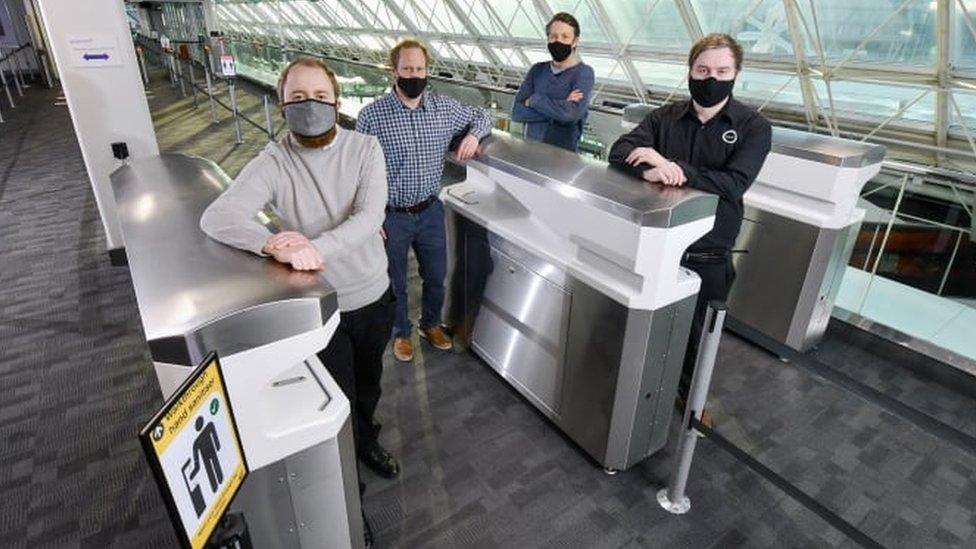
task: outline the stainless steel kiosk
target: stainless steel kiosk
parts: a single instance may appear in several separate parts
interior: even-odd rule
[[[626,469],[665,445],[700,278],[678,265],[685,248],[712,228],[717,199],[703,192],[648,185],[604,164],[548,145],[526,141],[496,132],[477,159],[468,161],[465,180],[446,186],[440,195],[447,207],[450,260],[448,317],[455,331],[473,350],[598,462],[608,469]]]
[[[856,206],[863,185],[880,171],[885,152],[882,146],[776,127],[772,137],[772,149],[754,183],[744,196],[744,220],[733,254],[737,277],[727,300],[729,310],[726,325],[734,331],[780,354],[811,349],[822,338],[830,318],[836,296],[865,212]],[[624,110],[623,126],[628,129],[639,123],[653,107],[646,105],[631,105]]]
[[[230,182],[216,164],[202,158],[166,154],[140,159],[116,170],[111,177],[126,247],[127,256],[145,334],[163,395],[168,396],[209,351],[218,351],[250,473],[230,510],[243,512],[255,547],[349,548],[363,546],[362,522],[348,401],[315,354],[331,339],[339,320],[335,291],[320,276],[292,271],[287,267],[212,241],[198,227],[203,210]]]

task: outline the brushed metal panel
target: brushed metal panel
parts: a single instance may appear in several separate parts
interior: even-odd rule
[[[525,181],[545,187],[637,224],[650,227],[670,227],[713,216],[718,200],[715,195],[687,188],[670,188],[659,185],[646,185],[636,178],[610,167],[604,162],[582,156],[548,144],[525,140],[500,132],[495,132],[483,145],[483,154],[467,162],[468,166],[477,169],[492,168],[516,176]]]
[[[300,546],[297,524],[286,479],[287,475],[284,459],[262,468],[251,471],[229,507],[230,512],[242,512],[247,522],[253,547],[272,549],[290,549]]]
[[[541,406],[551,415],[559,414],[558,393],[561,380],[562,352],[562,340],[568,315],[570,300],[569,294],[497,249],[489,247],[489,257],[493,267],[485,282],[479,310],[475,318],[471,344],[502,376],[517,384],[521,392]],[[554,265],[542,266],[544,271],[554,273],[559,271]]]
[[[840,229],[823,229],[752,207],[746,207],[744,224],[734,248],[743,252],[735,255],[733,261],[738,274],[728,297],[729,314],[734,320],[728,327],[764,346],[771,340],[797,351],[806,351],[822,339],[829,322],[843,273],[851,252],[859,222]],[[739,326],[748,326],[751,330],[739,330]],[[754,338],[756,333],[762,334],[764,338]]]
[[[560,350],[556,348],[546,349],[536,341],[525,335],[517,325],[506,321],[494,309],[483,306],[478,315],[471,341],[471,346],[488,364],[547,415],[553,419],[560,412],[557,399],[559,390],[561,358],[553,353]]]
[[[486,283],[484,291],[484,300],[507,312],[519,322],[553,346],[558,345],[562,330],[563,319],[568,308],[568,293],[495,248],[491,248],[490,253],[494,268]],[[541,269],[549,274],[561,271],[554,266],[550,265]]]
[[[747,207],[744,222],[735,246],[741,253],[735,254],[733,260],[737,275],[727,300],[730,315],[779,341],[787,342],[798,301],[804,286],[818,236],[818,228],[771,213]]]
[[[572,285],[573,298],[567,334],[561,411],[559,424],[568,435],[598,462],[605,464],[615,401],[628,318],[627,308],[583,283],[577,282]]]
[[[362,547],[364,543],[359,505],[349,508],[347,504],[342,457],[340,445],[344,440],[339,436],[286,458],[287,481],[291,497],[301,548],[306,549],[324,549]],[[358,534],[354,533],[350,523],[352,518],[360,524]],[[342,429],[348,431],[351,427],[347,417]]]
[[[163,154],[158,156],[135,159],[114,172],[111,177],[126,246],[129,266],[147,340],[158,361],[183,363],[194,358],[196,344],[205,344],[226,354],[299,333],[318,327],[337,310],[335,291],[321,276],[292,271],[289,267],[219,243],[207,237],[199,228],[200,217],[205,209],[229,184],[229,178],[210,160],[178,154]],[[262,326],[245,334],[238,333],[240,314]],[[283,305],[289,301],[306,302],[303,306],[296,303]]]
[[[634,399],[636,406],[633,423],[630,428],[632,433],[626,455],[626,460],[618,465],[610,465],[622,469],[628,468],[663,448],[667,442],[674,405],[697,296],[693,295],[653,313],[639,324],[634,319],[629,323],[628,330],[633,325],[644,328],[645,341],[642,346],[645,350],[644,362],[639,365],[642,371],[640,389]],[[634,344],[642,344],[636,338]]]

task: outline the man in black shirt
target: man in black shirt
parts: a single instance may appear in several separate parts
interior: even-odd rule
[[[619,138],[611,148],[609,160],[612,165],[650,182],[673,186],[686,186],[718,195],[719,200],[713,229],[690,246],[682,261],[683,265],[699,274],[702,280],[679,389],[682,396],[686,396],[692,375],[707,302],[726,299],[735,275],[730,253],[741,226],[743,214],[743,195],[755,179],[771,147],[771,125],[758,112],[732,98],[731,91],[742,64],[742,48],[730,35],[710,34],[697,41],[691,48],[688,59],[690,100],[666,105],[651,112],[635,129]]]

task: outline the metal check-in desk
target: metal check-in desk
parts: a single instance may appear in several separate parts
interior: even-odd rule
[[[293,271],[288,267],[210,240],[198,227],[203,210],[230,184],[226,175],[211,161],[175,153],[135,160],[115,171],[111,177],[140,315],[162,393],[167,398],[210,351],[218,351],[250,473],[230,509],[243,512],[255,547],[362,547],[362,521],[348,400],[315,355],[326,345],[340,322],[335,291],[319,275]]]
[[[686,248],[712,228],[717,199],[708,193],[647,184],[599,162],[545,144],[529,142],[497,132],[484,145],[482,155],[467,162],[465,178],[460,182],[446,185],[441,194],[447,210],[449,265],[447,317],[457,336],[599,463],[609,469],[626,469],[661,448],[665,444],[700,278],[678,264]]]
[[[737,276],[727,300],[729,311],[726,324],[730,329],[783,356],[793,351],[807,351],[821,340],[827,327],[845,268],[849,260],[865,212],[856,206],[863,186],[880,171],[885,152],[882,146],[776,127],[773,131],[771,150],[756,180],[744,196],[744,221],[734,248],[733,260]],[[647,105],[633,105],[625,109],[622,125],[629,130],[653,109]]]

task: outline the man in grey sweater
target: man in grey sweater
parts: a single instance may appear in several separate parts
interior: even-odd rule
[[[283,71],[277,88],[290,133],[277,142],[271,143],[243,169],[232,185],[207,208],[201,219],[201,229],[217,241],[289,264],[293,269],[319,271],[337,290],[341,322],[331,342],[318,356],[350,400],[357,453],[365,464],[390,479],[400,472],[396,459],[378,444],[379,425],[373,418],[381,393],[382,356],[391,333],[395,305],[387,270],[387,259],[380,231],[385,215],[387,188],[384,155],[376,138],[336,127],[338,87],[334,74],[319,60],[304,58],[293,61]],[[272,235],[257,219],[256,213],[271,203],[290,230]]]

